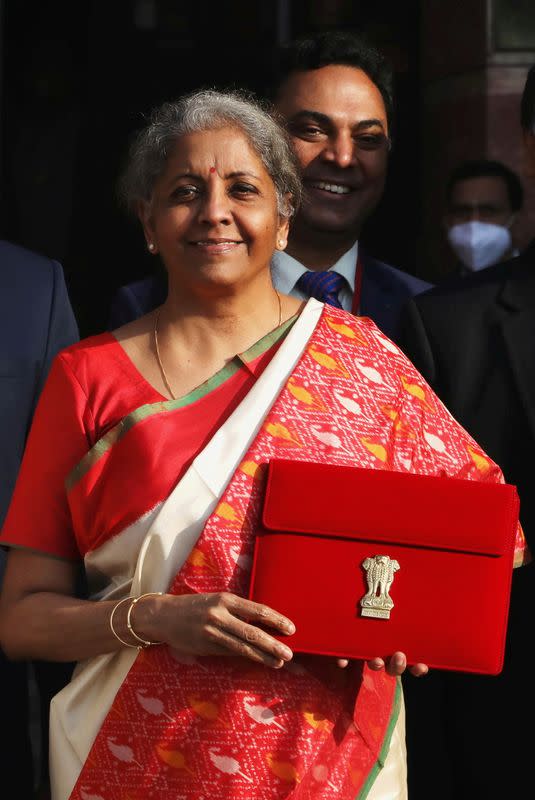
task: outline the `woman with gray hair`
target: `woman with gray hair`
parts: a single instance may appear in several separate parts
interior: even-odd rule
[[[399,798],[406,797],[402,694],[399,678],[408,664],[401,651],[354,664],[318,656],[292,656],[293,622],[277,611],[247,599],[254,543],[262,508],[266,462],[275,458],[436,474],[478,475],[463,443],[470,440],[424,386],[409,361],[371,322],[310,299],[306,304],[274,290],[269,262],[275,249],[285,248],[291,215],[300,198],[300,182],[287,135],[271,115],[246,96],[208,91],[196,93],[158,108],[134,142],[121,186],[127,206],[140,218],[149,252],[159,255],[168,273],[169,296],[157,310],[115,331],[86,339],[58,355],[38,408],[1,543],[11,547],[2,598],[0,640],[9,657],[80,661],[71,683],[52,701],[51,726],[53,800],[176,800],[232,800]],[[74,590],[78,561],[83,561],[91,599],[76,599]],[[425,674],[426,665],[412,664],[413,675]],[[489,463],[484,480],[500,474]]]

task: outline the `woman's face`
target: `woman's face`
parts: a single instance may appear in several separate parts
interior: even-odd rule
[[[207,285],[236,286],[253,278],[269,268],[270,259],[275,248],[287,240],[288,222],[279,217],[275,187],[262,162],[239,130],[229,127],[184,135],[178,141],[167,163],[165,170],[156,183],[150,205],[142,210],[141,217],[147,240],[155,245],[167,269],[171,285]]]

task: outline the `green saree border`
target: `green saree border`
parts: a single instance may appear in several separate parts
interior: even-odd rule
[[[367,779],[355,800],[366,800],[371,789],[378,775],[384,764],[388,754],[394,730],[399,718],[402,700],[402,687],[401,678],[398,676],[396,680],[396,688],[392,712],[391,716],[377,761],[369,773]]]
[[[131,412],[97,441],[70,472],[65,481],[65,488],[68,493],[77,482],[83,478],[105,453],[109,451],[125,434],[141,422],[153,416],[174,411],[192,404],[216,389],[238,372],[243,365],[255,360],[286,335],[296,320],[298,315],[294,315],[280,326],[263,337],[241,354],[237,354],[229,363],[201,385],[182,397],[143,405]]]

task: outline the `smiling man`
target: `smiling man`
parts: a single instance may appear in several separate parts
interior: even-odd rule
[[[393,111],[391,71],[382,55],[363,39],[348,33],[332,31],[292,42],[282,48],[279,61],[279,71],[273,95],[275,106],[287,124],[301,170],[305,191],[304,201],[292,224],[286,253],[277,252],[272,262],[274,284],[278,290],[303,299],[310,296],[373,319],[386,334],[395,338],[400,311],[407,299],[430,287],[428,283],[371,257],[357,243],[363,224],[376,207],[382,195],[387,172]],[[121,288],[113,305],[110,325],[115,328],[151,309],[165,300],[166,287],[154,278]]]
[[[391,72],[383,57],[363,39],[347,33],[327,32],[291,43],[282,49],[280,71],[274,98],[276,107],[286,121],[301,169],[305,194],[302,206],[292,225],[286,253],[276,253],[272,263],[275,283],[280,289],[304,297],[311,294],[324,301],[342,305],[347,310],[370,317],[389,335],[394,337],[400,309],[406,299],[430,286],[421,280],[370,257],[358,243],[363,224],[376,207],[382,195],[387,172],[393,111]]]

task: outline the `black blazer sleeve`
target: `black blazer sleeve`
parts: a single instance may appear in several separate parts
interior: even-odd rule
[[[47,340],[44,356],[41,366],[34,405],[42,389],[50,368],[53,359],[60,350],[79,340],[79,331],[67,291],[62,268],[59,263],[52,261],[52,293]]]
[[[435,358],[429,337],[421,314],[416,301],[412,298],[404,307],[400,320],[399,332],[397,343],[429,384],[435,387],[437,380],[437,374]]]

